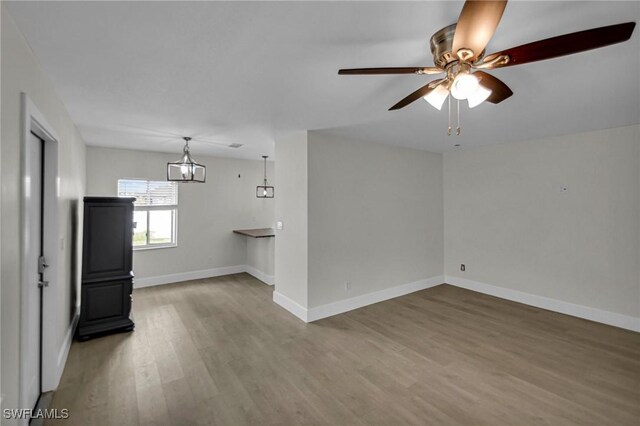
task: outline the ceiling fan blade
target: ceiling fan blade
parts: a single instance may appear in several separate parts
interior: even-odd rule
[[[337,74],[344,75],[374,75],[397,74],[439,74],[445,72],[441,68],[433,67],[388,67],[384,68],[368,68],[346,69],[340,69]]]
[[[472,74],[479,78],[479,84],[487,89],[491,90],[491,93],[487,99],[487,101],[495,104],[499,103],[513,95],[513,93],[509,87],[504,83],[500,80],[489,74],[482,71],[477,71]]]
[[[499,23],[507,3],[507,0],[497,1],[466,0],[457,23],[453,41],[452,52],[454,55],[461,49],[470,49],[470,56],[459,57],[472,62],[481,54],[492,37]]]
[[[509,56],[508,61],[499,61],[494,64],[488,64],[486,68],[491,69],[512,66],[537,61],[544,60],[577,53],[610,45],[626,41],[630,38],[635,27],[635,21],[591,29],[550,38],[526,44],[489,55],[484,58],[483,63],[487,63],[501,56]]]
[[[409,95],[390,108],[389,111],[394,110],[400,109],[421,98],[425,96],[434,89],[446,79],[439,79],[430,82],[426,85],[420,88]]]

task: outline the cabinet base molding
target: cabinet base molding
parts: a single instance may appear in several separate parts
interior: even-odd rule
[[[91,325],[80,328],[77,329],[76,338],[80,341],[86,341],[103,334],[117,332],[129,332],[134,330],[136,324],[131,319],[127,319],[111,323],[107,325]]]

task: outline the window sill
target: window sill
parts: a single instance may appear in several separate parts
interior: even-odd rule
[[[133,251],[142,251],[160,249],[172,248],[176,248],[178,244],[161,244],[163,245],[158,244],[158,245],[143,246],[133,247]]]

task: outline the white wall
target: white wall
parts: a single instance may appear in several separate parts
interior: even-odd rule
[[[269,284],[273,284],[275,269],[275,245],[274,238],[252,238],[246,237],[247,245],[246,265],[266,275],[265,279],[270,280]]]
[[[276,221],[283,221],[284,226],[283,230],[276,230],[275,247],[275,297],[280,295],[306,310],[308,302],[307,279],[308,275],[308,216],[307,193],[308,189],[307,180],[307,132],[297,132],[277,138],[275,145],[275,153],[278,163],[275,169],[276,182],[279,183],[275,191],[275,215]]]
[[[275,203],[273,199],[260,199],[255,196],[256,187],[263,180],[263,165],[260,159],[255,161],[203,156],[197,154],[197,144],[192,146],[192,153],[199,162],[207,166],[207,179],[205,184],[178,184],[178,247],[134,251],[134,272],[138,283],[157,277],[218,268],[245,265],[247,258],[246,237],[232,233],[233,229],[273,227]],[[174,154],[92,147],[87,147],[87,195],[100,196],[117,196],[117,181],[121,178],[136,178],[158,180],[166,180],[166,165],[168,161],[176,161],[180,155],[179,150]],[[273,183],[273,162],[268,162],[267,173]]]
[[[442,154],[340,138],[317,132],[309,132],[308,152],[309,240],[309,304],[310,308],[443,275],[443,244],[444,232],[443,211]],[[344,285],[350,283],[349,289]]]
[[[25,92],[44,116],[60,138],[59,149],[59,226],[61,240],[57,281],[58,287],[48,289],[49,297],[58,298],[58,317],[51,320],[55,323],[53,338],[64,356],[63,343],[77,305],[80,265],[79,248],[80,242],[78,229],[82,227],[81,204],[80,200],[85,190],[85,145],[62,103],[3,4],[1,16],[1,119],[2,123],[0,148],[2,188],[1,197],[1,301],[1,345],[2,349],[1,378],[2,408],[16,408],[18,403],[18,375],[20,359],[19,344],[20,317],[21,247],[21,219],[24,213],[20,208],[21,190],[21,92]]]
[[[275,301],[305,321],[311,321],[443,282],[443,234],[442,155],[429,152],[345,139],[310,130],[276,140],[276,175],[279,186],[276,192],[276,221],[283,220],[284,230],[276,230],[276,284]]]
[[[640,317],[640,126],[632,126],[448,153],[444,154],[445,222],[445,270],[448,277],[457,277],[632,317]],[[466,272],[460,272],[460,263],[466,264]]]

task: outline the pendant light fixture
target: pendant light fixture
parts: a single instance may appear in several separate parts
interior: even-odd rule
[[[268,156],[261,156],[264,160],[264,176],[263,185],[257,186],[256,190],[256,194],[257,198],[274,198],[274,186],[268,186],[267,182],[266,167],[266,163]]]
[[[190,137],[182,137],[185,141],[185,145],[183,149],[183,155],[181,159],[175,162],[171,162],[167,163],[167,180],[172,181],[189,183],[193,182],[204,183],[206,176],[206,167],[196,162],[191,158],[189,145]]]

